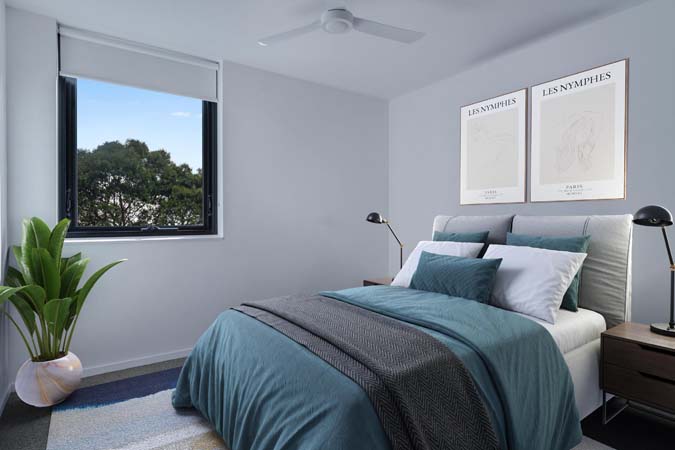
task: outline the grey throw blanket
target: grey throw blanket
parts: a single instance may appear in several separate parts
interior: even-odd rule
[[[446,346],[422,331],[393,319],[359,307],[326,297],[291,296],[246,303],[235,309],[267,324],[306,348],[361,386],[367,394],[391,443],[394,450],[451,449],[484,450],[497,449],[499,444],[487,410],[470,374],[461,361]]]

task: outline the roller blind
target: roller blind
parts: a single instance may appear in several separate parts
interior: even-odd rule
[[[65,76],[89,78],[148,89],[215,102],[217,101],[217,84],[218,66],[216,62],[158,48],[135,43],[95,33],[59,26],[59,66],[60,74]]]

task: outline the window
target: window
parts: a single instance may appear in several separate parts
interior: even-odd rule
[[[211,82],[211,72],[177,65],[175,58],[166,60],[129,50],[128,46],[102,46],[99,39],[92,42],[67,34],[65,39],[61,29],[60,41],[59,116],[60,216],[71,219],[69,237],[151,236],[217,233],[215,184],[217,179],[216,163],[217,103],[209,100],[216,95],[204,90],[203,78]],[[90,73],[105,70],[105,64],[88,63],[91,51],[97,54],[109,52],[104,62],[119,59],[106,73]],[[185,71],[176,75],[178,84],[165,74],[176,74],[176,68]],[[120,70],[119,62],[135,69],[126,71]],[[155,80],[162,79],[170,81],[158,86]],[[185,89],[186,80],[198,81]]]

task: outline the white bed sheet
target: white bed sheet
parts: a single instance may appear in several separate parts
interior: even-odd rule
[[[606,330],[606,324],[603,316],[596,312],[587,309],[579,308],[577,312],[559,309],[555,325],[551,324],[536,318],[522,314],[519,314],[542,325],[551,334],[563,355],[568,353],[599,338],[602,332]]]
[[[602,403],[602,392],[600,388],[600,380],[599,376],[600,368],[600,340],[599,338],[563,355],[568,366],[575,390],[575,400],[581,419],[585,418],[596,410]]]

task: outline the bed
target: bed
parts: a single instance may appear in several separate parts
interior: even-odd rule
[[[437,216],[433,231],[458,232],[489,230],[491,243],[504,243],[507,232],[555,236],[591,235],[591,242],[581,275],[578,313],[562,311],[554,325],[474,301],[406,288],[383,286],[322,293],[313,297],[288,297],[250,303],[222,313],[196,344],[182,371],[173,398],[175,407],[195,407],[211,422],[231,449],[364,449],[453,448],[570,449],[581,439],[579,421],[602,404],[599,386],[599,336],[604,329],[630,319],[631,216]]]
[[[505,243],[507,232],[545,236],[570,236],[591,235],[587,258],[582,269],[579,298],[580,315],[561,310],[558,322],[553,326],[537,321],[553,334],[568,365],[575,387],[575,397],[581,419],[585,418],[602,404],[602,393],[599,386],[600,335],[604,330],[630,320],[632,272],[632,215],[546,216],[503,215],[499,216],[437,216],[434,220],[433,231],[468,232],[480,228],[490,230],[490,243]]]

